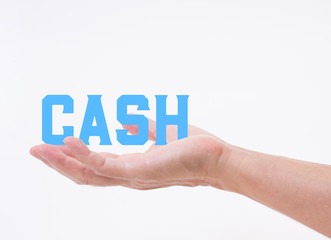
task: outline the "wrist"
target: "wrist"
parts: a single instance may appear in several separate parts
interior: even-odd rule
[[[210,169],[208,176],[208,182],[207,180],[208,185],[220,189],[240,193],[240,177],[241,169],[244,168],[243,162],[248,160],[250,154],[248,150],[241,148],[235,146],[222,141],[219,141],[221,151]]]

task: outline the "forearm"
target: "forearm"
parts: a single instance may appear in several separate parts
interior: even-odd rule
[[[280,212],[312,228],[321,233],[331,237],[331,166],[300,161],[283,157],[270,155],[251,151],[238,147],[227,145],[220,156],[218,165],[211,173],[212,177],[210,182],[212,186],[241,194],[246,196]]]

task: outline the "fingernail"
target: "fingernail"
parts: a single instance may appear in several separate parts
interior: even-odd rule
[[[69,140],[73,137],[67,137],[62,141],[66,144],[68,143],[72,140]]]
[[[39,145],[37,145],[30,148],[30,154],[32,155],[37,154],[37,150]]]
[[[41,159],[42,158],[39,152],[39,146],[41,145],[39,145],[32,147],[30,150],[30,154],[35,157]]]

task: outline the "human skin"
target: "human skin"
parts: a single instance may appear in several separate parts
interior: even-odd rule
[[[143,190],[167,187],[176,185],[187,186],[211,186],[216,188],[233,192],[246,196],[290,217],[331,238],[331,166],[291,159],[284,157],[260,153],[234,146],[199,128],[189,125],[187,138],[177,140],[177,128],[173,126],[167,126],[167,145],[162,146],[152,145],[146,152],[120,155],[109,153],[99,153],[91,151],[79,138],[67,137],[64,141],[65,145],[58,146],[43,144],[32,147],[30,153],[50,167],[79,184],[99,186],[123,186]],[[156,141],[155,121],[149,120],[149,140]],[[134,125],[122,126],[132,134],[138,134],[138,127]]]

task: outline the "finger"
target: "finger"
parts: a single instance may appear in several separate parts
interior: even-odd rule
[[[103,157],[108,158],[106,157],[115,158],[119,156],[116,154],[105,152],[99,152],[99,154]]]
[[[188,130],[188,136],[189,136],[192,137],[190,136],[204,135],[216,137],[216,136],[202,129],[192,125],[189,125]]]
[[[35,157],[42,161],[43,163],[50,167],[52,167],[49,162],[44,159],[40,156],[39,155],[36,151],[37,147],[39,147],[39,145],[37,146],[35,146],[30,149],[30,154]]]
[[[45,159],[44,157],[40,156],[37,149],[42,145],[38,145],[40,146],[35,146],[30,149],[30,154],[42,161],[44,163],[51,168],[70,179],[76,183],[80,183],[78,179],[60,170],[52,164]]]
[[[148,120],[148,134],[149,140],[156,142],[156,121],[153,120],[147,117],[146,117]],[[166,136],[167,142],[171,142],[177,140],[177,127],[172,125],[167,125],[166,130]],[[138,134],[139,129],[138,126],[139,125],[122,125],[123,128],[128,130],[129,132],[130,133],[135,135]],[[128,114],[131,115],[135,115],[133,114]]]
[[[154,141],[156,140],[156,123],[155,121],[151,119],[146,117],[148,120],[148,134],[149,140]],[[139,130],[138,127],[138,125],[122,125],[123,129],[124,129],[128,130],[130,134],[137,135]],[[133,114],[128,114],[131,115],[135,115]]]
[[[90,169],[75,159],[66,155],[59,149],[55,146],[46,144],[42,144],[44,145],[37,146],[31,149],[32,154],[40,159],[49,162],[50,166],[59,172],[63,175],[80,184],[85,184],[101,186],[110,186],[119,185],[122,183],[117,179],[112,179],[97,175]]]
[[[132,179],[136,175],[135,172],[139,167],[134,165],[143,164],[143,154],[139,153],[133,154],[128,154],[116,157],[106,156],[89,150],[87,146],[80,139],[72,137],[67,137],[64,142],[73,152],[77,157],[77,159],[91,169],[96,173],[100,175],[109,177],[113,178],[126,179]]]
[[[73,158],[76,158],[76,155],[69,149],[71,148],[69,148],[65,145],[54,145],[66,155]]]
[[[89,168],[93,170],[97,170],[103,166],[106,160],[105,154],[100,154],[89,150],[89,149],[83,141],[77,138],[73,137],[67,137],[63,141],[70,150],[74,153],[77,158],[76,159],[85,165]]]
[[[167,125],[166,128],[166,139],[168,143],[173,141],[178,140],[178,130],[176,125]],[[205,135],[213,136],[213,135],[206,131],[192,125],[188,125],[188,136]],[[146,118],[148,119],[149,133],[149,140],[154,141],[156,141],[156,121],[153,120],[147,117]],[[130,134],[138,134],[139,128],[138,130],[138,125],[122,125],[123,128],[128,130]],[[130,113],[129,115],[135,115],[131,113]]]

